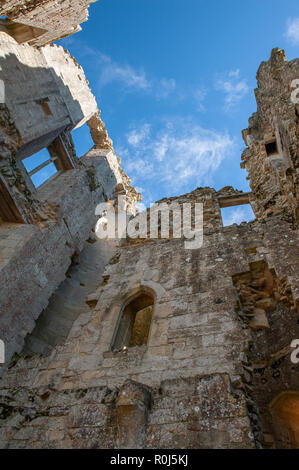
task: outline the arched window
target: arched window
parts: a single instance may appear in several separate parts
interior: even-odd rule
[[[154,296],[148,292],[141,292],[126,304],[122,310],[112,343],[112,350],[118,350],[124,347],[130,347],[146,345],[148,340],[149,332],[152,319],[154,300]]]

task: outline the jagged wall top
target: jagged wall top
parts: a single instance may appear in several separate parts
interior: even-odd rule
[[[60,0],[59,2],[56,0],[0,0],[0,15],[9,18],[8,27],[15,30],[14,25],[18,24],[21,30],[21,26],[26,25],[32,28],[27,42],[35,46],[42,46],[75,33],[81,30],[80,24],[88,19],[88,6],[98,0]],[[26,34],[21,34],[26,40]]]
[[[261,64],[257,73],[257,80],[258,86],[255,91],[257,110],[249,120],[249,127],[243,131],[243,138],[247,146],[242,155],[241,167],[247,170],[253,195],[252,204],[257,218],[265,218],[280,215],[292,222],[297,226],[299,222],[299,211],[298,207],[299,193],[299,181],[298,177],[299,159],[299,105],[292,98],[293,83],[299,78],[299,59],[287,61],[284,50],[275,47],[272,52],[269,60]]]

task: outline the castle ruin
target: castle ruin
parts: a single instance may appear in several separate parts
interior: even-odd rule
[[[257,74],[256,110],[243,133],[245,145],[240,164],[247,172],[252,192],[244,193],[228,186],[219,191],[207,187],[196,189],[188,194],[160,201],[166,204],[203,203],[203,247],[187,250],[183,238],[144,238],[98,239],[95,233],[97,204],[109,203],[117,213],[126,209],[131,221],[136,217],[136,205],[140,197],[121,167],[82,68],[68,52],[52,42],[79,31],[91,1],[7,0],[0,3],[0,36],[0,79],[4,84],[5,98],[0,105],[0,335],[5,344],[6,363],[1,366],[0,393],[0,448],[193,448],[248,449],[299,448],[299,365],[291,361],[292,341],[299,336],[299,250],[298,245],[299,201],[299,105],[291,101],[292,81],[299,78],[299,58],[288,62],[282,49],[274,49],[269,60],[261,64]],[[250,203],[256,218],[253,222],[223,227],[220,209]],[[76,153],[71,132],[87,122],[95,145],[80,160]],[[55,174],[36,190],[31,177],[47,165],[55,164]],[[46,148],[50,159],[30,171],[26,170],[23,160]]]

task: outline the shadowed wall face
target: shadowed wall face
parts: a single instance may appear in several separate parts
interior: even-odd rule
[[[69,53],[56,45],[46,46],[40,49],[36,49],[26,45],[20,45],[12,40],[7,40],[6,33],[0,33],[0,40],[1,47],[0,54],[0,78],[5,84],[5,103],[9,112],[10,125],[14,127],[18,134],[17,148],[21,158],[25,158],[49,145],[62,130],[71,129],[88,121],[97,111],[97,103],[89,87],[83,70]]]

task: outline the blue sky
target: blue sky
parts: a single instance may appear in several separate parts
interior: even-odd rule
[[[272,47],[285,48],[288,60],[298,57],[299,39],[299,0],[252,0],[248,2],[232,0],[101,0],[91,6],[89,20],[82,24],[83,31],[59,42],[73,54],[84,69],[102,112],[102,116],[124,169],[141,192],[146,206],[158,199],[183,194],[201,186],[214,186],[217,190],[228,184],[245,191],[249,190],[246,171],[239,168],[241,152],[244,146],[241,137],[241,130],[247,126],[249,116],[256,110],[254,94],[256,72],[261,61],[269,59]],[[93,145],[88,130],[85,126],[73,132],[78,155],[83,155]],[[231,209],[225,224],[251,218],[245,206]]]

